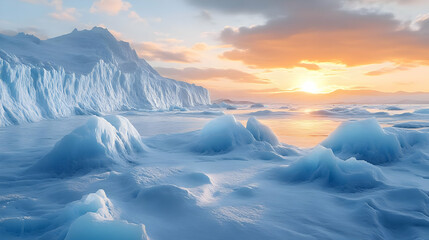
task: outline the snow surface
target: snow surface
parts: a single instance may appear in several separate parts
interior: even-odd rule
[[[425,128],[411,129],[391,127],[396,124],[409,121],[429,122],[428,114],[413,114],[416,110],[428,107],[401,105],[399,114],[380,115],[373,119],[346,114],[332,116],[308,114],[306,106],[291,106],[289,110],[293,113],[282,118],[268,114],[253,118],[247,114],[253,110],[247,105],[234,110],[224,110],[225,115],[206,114],[210,109],[163,111],[133,110],[120,112],[118,116],[79,116],[0,128],[0,239],[261,239],[426,239],[429,234],[429,130]],[[301,123],[323,139],[316,147],[306,148],[285,144],[281,126],[287,133]],[[79,156],[72,161],[82,165],[82,171],[54,171],[70,156]],[[51,170],[31,168],[51,153],[61,149],[48,165]],[[359,108],[371,112],[382,111],[386,106],[344,106],[348,109]],[[87,144],[62,145],[65,138],[87,139]],[[329,121],[331,129],[318,129],[322,121]],[[104,168],[93,164],[95,159],[105,162]],[[313,106],[312,109],[332,109],[332,106]],[[280,106],[265,106],[274,113]],[[327,136],[338,125],[337,129]]]
[[[40,40],[31,35],[19,34],[13,37],[0,34],[0,126],[36,121],[48,118],[56,118],[79,114],[94,114],[98,115],[102,112],[111,112],[115,110],[140,109],[168,109],[172,107],[184,108],[199,105],[210,104],[209,94],[207,90],[198,86],[161,77],[145,60],[139,58],[127,42],[117,41],[107,29],[96,27],[91,30],[75,31],[69,34],[46,40]]]

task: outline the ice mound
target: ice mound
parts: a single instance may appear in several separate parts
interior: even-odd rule
[[[395,106],[388,106],[387,105],[386,110],[393,111],[398,111],[403,110],[405,109]]]
[[[276,135],[274,134],[270,128],[264,125],[258,121],[255,117],[252,117],[248,119],[246,129],[251,132],[254,138],[258,141],[264,141],[269,143],[273,146],[275,146],[279,144],[279,142]]]
[[[260,103],[257,103],[253,104],[249,107],[252,108],[264,108],[266,107],[262,104]]]
[[[223,102],[215,103],[214,103],[210,105],[209,104],[210,108],[224,108],[228,110],[235,110],[238,108],[233,105],[226,103],[222,101]]]
[[[186,190],[173,185],[160,185],[144,189],[138,192],[136,198],[137,200],[144,210],[153,214],[160,215],[178,216],[196,209],[197,206],[195,198]]]
[[[76,218],[71,225],[65,238],[65,240],[77,240],[110,239],[114,240],[125,239],[130,240],[137,239],[141,240],[145,239],[149,239],[145,230],[145,226],[131,223],[119,219],[113,205],[106,195],[104,190],[100,189],[96,193],[92,193],[82,198],[82,200],[71,203],[66,210],[66,212],[70,218]]]
[[[364,160],[373,164],[381,164],[397,160],[400,156],[401,152],[400,145],[396,137],[392,134],[385,132],[378,123],[376,119],[365,119],[367,120],[353,121],[349,121],[342,124],[320,144],[326,147],[331,148],[336,155],[344,159],[354,157],[360,160]]]
[[[205,153],[218,153],[227,152],[231,150],[236,146],[244,145],[252,143],[254,139],[252,135],[241,123],[236,121],[235,117],[231,115],[226,115],[217,118],[207,123],[201,131],[195,150]]]
[[[411,122],[406,122],[398,123],[394,125],[393,126],[393,127],[400,128],[407,128],[411,129],[416,128],[425,128],[429,127],[429,122],[417,121],[409,121]]]
[[[415,153],[422,150],[426,150],[429,143],[429,133],[427,132],[420,131],[408,129],[404,129],[392,127],[393,128],[386,128],[386,131],[395,135],[399,142],[403,152],[412,149],[412,152]]]
[[[248,113],[248,115],[255,116],[277,116],[281,117],[285,115],[289,115],[293,113],[290,112],[280,111],[262,110],[259,110],[261,111],[257,111]]]
[[[325,109],[313,111],[310,113],[314,115],[325,116],[339,116],[337,117],[346,116],[381,116],[390,115],[386,112],[380,112],[372,113],[367,110],[363,108],[357,107],[350,108],[346,107],[334,107],[336,108]]]
[[[87,172],[92,169],[107,167],[115,163],[119,163],[127,159],[130,154],[144,151],[145,146],[142,142],[139,134],[132,124],[125,117],[119,116],[106,116],[105,118],[92,116],[85,125],[81,126],[62,138],[47,155],[30,168],[30,171],[37,172],[48,172],[57,175],[71,175],[77,172]]]
[[[318,146],[305,156],[288,166],[277,168],[271,171],[272,176],[279,180],[287,182],[310,182],[317,181],[321,182],[325,185],[347,191],[358,191],[364,189],[372,188],[381,185],[384,178],[382,173],[379,168],[364,161],[351,158],[347,160],[343,160],[336,157],[330,149],[325,148],[322,146]]]
[[[204,185],[208,184],[212,184],[211,183],[210,177],[203,173],[199,172],[193,172],[184,175],[183,178],[188,185],[192,187]]]
[[[423,114],[429,114],[429,109],[417,109],[419,110],[415,110],[414,113]]]

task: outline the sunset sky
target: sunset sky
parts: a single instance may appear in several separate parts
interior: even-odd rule
[[[75,28],[84,29],[100,26],[108,28],[117,39],[130,42],[140,56],[144,58],[164,76],[198,84],[208,88],[214,98],[250,99],[254,96],[289,91],[304,91],[314,93],[324,93],[340,89],[370,89],[387,92],[406,91],[429,91],[429,4],[427,0],[239,0],[142,0],[138,1],[104,0],[0,0],[0,32],[11,35],[21,32],[31,33],[43,39],[69,33]]]

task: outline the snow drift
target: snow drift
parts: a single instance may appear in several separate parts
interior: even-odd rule
[[[139,134],[132,124],[126,118],[119,116],[108,116],[104,118],[92,116],[86,124],[76,129],[61,139],[48,154],[29,169],[32,172],[47,172],[56,175],[71,175],[77,172],[86,172],[92,169],[109,167],[113,164],[123,163],[130,154],[144,151],[145,146],[142,142]]]
[[[397,138],[392,134],[385,132],[378,123],[375,118],[363,120],[346,122],[342,124],[321,143],[321,145],[332,149],[334,153],[344,159],[354,157],[357,159],[367,161],[373,164],[381,164],[396,161],[400,156],[401,152],[401,148]]]
[[[172,106],[181,107],[188,107],[204,104],[210,104],[208,91],[202,87],[161,77],[145,60],[139,58],[134,50],[125,42],[117,41],[107,29],[96,27],[91,30],[76,31],[59,37],[46,40],[41,40],[31,35],[19,34],[13,37],[0,34],[0,126],[15,124],[49,118],[57,118],[71,115],[134,109],[168,109]]]
[[[333,154],[332,150],[319,146],[318,146],[305,156],[288,166],[275,168],[271,173],[273,177],[279,180],[287,182],[310,182],[317,181],[327,186],[336,188],[347,191],[356,191],[375,187],[382,184],[384,178],[381,170],[367,162],[353,158],[346,160],[339,159]]]
[[[119,219],[112,203],[107,197],[104,191],[101,189],[94,193],[89,194],[78,201],[71,203],[66,210],[66,212],[71,219],[76,218],[72,223],[64,240],[82,240],[105,239],[115,239],[144,240],[149,239],[146,233],[144,225],[129,223],[126,221]]]

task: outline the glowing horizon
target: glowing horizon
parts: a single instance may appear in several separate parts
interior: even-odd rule
[[[206,0],[147,1],[123,0],[66,1],[56,0],[4,0],[0,9],[0,33],[12,35],[21,32],[33,34],[43,39],[54,37],[71,32],[74,28],[87,29],[97,26],[106,27],[117,39],[130,42],[139,56],[145,59],[164,76],[204,86],[212,92],[213,98],[225,98],[248,99],[265,94],[268,99],[272,93],[304,91],[313,94],[326,94],[340,89],[349,90],[375,90],[383,92],[429,92],[427,77],[429,73],[429,5],[422,0],[408,1],[388,1],[378,0],[368,1],[310,0],[305,3],[297,0],[276,1],[270,0],[262,4],[257,1],[236,0],[237,6],[225,0],[213,2]],[[18,16],[16,12],[24,13]]]

